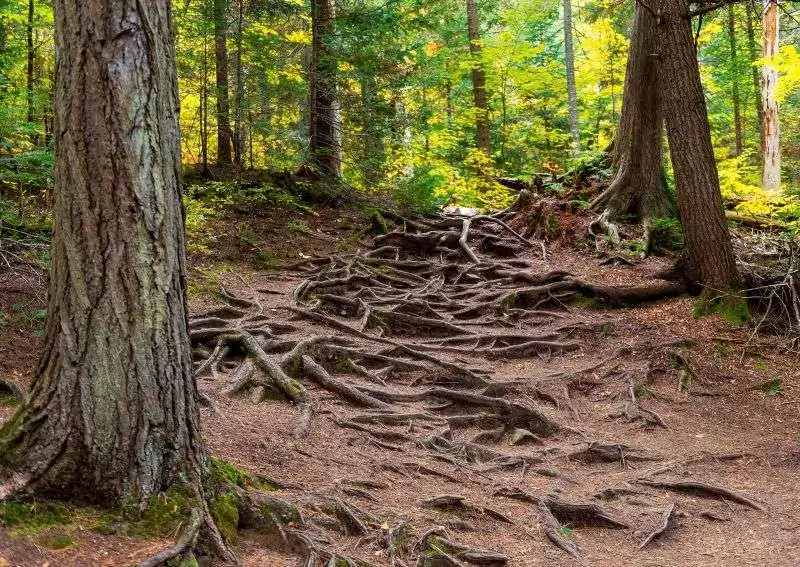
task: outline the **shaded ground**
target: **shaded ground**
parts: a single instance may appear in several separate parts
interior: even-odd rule
[[[308,435],[295,438],[301,411],[263,389],[249,387],[236,396],[226,396],[239,365],[221,366],[218,375],[202,374],[199,387],[219,404],[219,412],[203,408],[204,433],[213,454],[283,487],[272,495],[299,504],[305,515],[306,530],[329,552],[379,566],[391,564],[385,536],[394,527],[407,522],[410,532],[398,554],[398,565],[408,564],[420,535],[440,525],[447,540],[504,554],[509,565],[565,566],[582,564],[548,539],[540,501],[597,504],[628,527],[621,529],[582,525],[587,517],[559,518],[556,538],[579,547],[587,565],[797,565],[800,561],[800,451],[798,444],[800,369],[768,336],[751,340],[749,329],[736,327],[717,317],[694,319],[691,299],[684,296],[638,307],[610,310],[573,296],[541,307],[553,317],[523,315],[519,322],[492,321],[494,311],[458,325],[471,331],[467,352],[434,352],[436,359],[476,371],[492,383],[505,385],[500,393],[451,380],[453,372],[426,361],[424,369],[380,373],[379,365],[369,369],[373,382],[340,368],[335,360],[317,352],[315,358],[336,377],[367,389],[410,395],[438,386],[479,394],[535,409],[562,428],[512,446],[513,426],[453,421],[454,416],[493,414],[492,408],[433,397],[392,403],[390,410],[360,409],[299,373],[314,407]],[[220,263],[231,257],[252,258],[271,250],[290,250],[283,258],[359,249],[362,235],[336,223],[337,213],[323,212],[321,218],[303,219],[315,235],[286,229],[288,220],[279,216],[258,226],[253,244],[193,261],[193,314],[207,313],[225,303],[211,292],[219,277],[230,294],[251,302],[246,310],[271,322],[288,322],[292,328],[274,332],[274,340],[295,343],[313,336],[344,336],[340,330],[292,314],[293,293],[310,275]],[[0,554],[10,565],[130,565],[147,556],[166,542],[145,542],[77,530],[72,548],[47,550],[36,538],[11,538],[0,529]],[[42,282],[32,274],[28,280],[0,278],[0,308],[13,315],[0,336],[0,373],[27,385],[38,354],[36,307],[41,308]],[[601,266],[598,258],[563,241],[542,259],[536,248],[517,252],[531,265],[522,270],[534,275],[564,270],[595,284],[648,284],[666,263],[653,258],[633,266]],[[476,353],[471,340],[497,333],[537,336],[562,329],[566,323],[576,327],[557,337],[559,342],[580,343],[574,348],[541,348],[521,357],[487,357]],[[298,553],[269,551],[257,534],[242,534],[237,549],[245,565],[297,565]],[[762,511],[725,498],[674,491],[643,484],[642,479],[659,482],[701,481],[748,496]],[[317,505],[337,498],[347,503],[368,529],[363,534],[344,529]],[[384,327],[387,337],[418,345],[448,336],[423,327]],[[357,329],[360,315],[320,304],[318,294],[300,301]],[[673,503],[677,506],[668,531],[641,551],[637,549]],[[638,407],[662,420],[666,429],[630,407],[631,379]],[[423,506],[423,502],[443,495],[460,497],[444,507]],[[434,435],[451,442],[447,451],[422,443]],[[375,344],[346,332],[354,347],[368,351]],[[349,298],[364,286],[346,286],[335,293]],[[387,413],[400,416],[390,422],[363,418]],[[237,241],[235,220],[222,241]],[[475,457],[472,442],[495,455]],[[375,336],[382,325],[365,325],[365,332]],[[8,418],[14,409],[4,407],[0,416]],[[423,293],[412,285],[413,298]]]

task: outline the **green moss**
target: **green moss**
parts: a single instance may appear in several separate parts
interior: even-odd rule
[[[55,550],[67,549],[75,544],[69,533],[62,528],[51,528],[39,534],[35,539],[36,542],[43,547]]]
[[[373,210],[369,213],[369,217],[371,222],[371,231],[375,234],[387,234],[389,230],[386,220],[382,214],[379,210]]]
[[[291,523],[298,524],[302,524],[302,516],[299,508],[292,504],[278,499],[271,499],[267,502],[263,502],[260,506],[260,510],[265,519],[280,524],[287,524]]]
[[[17,536],[34,535],[46,529],[56,526],[63,526],[71,523],[71,509],[66,505],[58,502],[42,501],[22,502],[16,501],[8,501],[0,503],[0,523],[10,530],[11,535]]]
[[[226,484],[240,487],[244,487],[249,477],[247,473],[229,462],[219,459],[211,458],[212,478],[216,484]]]
[[[597,298],[586,297],[582,295],[577,295],[571,302],[574,306],[586,309],[601,309],[603,306],[603,302]]]
[[[173,532],[176,526],[186,518],[197,505],[196,496],[185,487],[176,487],[151,497],[146,507],[140,512],[133,506],[123,506],[123,518],[131,522],[125,534],[138,537],[165,537]]]
[[[733,290],[718,291],[710,290],[706,290],[695,300],[694,307],[694,317],[702,317],[717,314],[722,316],[726,320],[732,324],[737,325],[742,325],[750,321],[751,316],[746,297],[741,292]]]
[[[0,406],[9,407],[16,407],[20,406],[22,402],[21,398],[12,394],[0,392]]]
[[[234,542],[237,536],[239,521],[239,514],[236,495],[232,493],[226,493],[215,499],[210,506],[210,511],[223,537],[229,542]]]

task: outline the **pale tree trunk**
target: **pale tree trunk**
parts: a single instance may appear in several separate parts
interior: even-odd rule
[[[732,5],[728,7],[728,27],[731,58],[732,90],[732,99],[734,115],[735,147],[735,156],[741,155],[743,150],[743,133],[741,113],[741,107],[739,83],[739,72],[735,14],[735,7]]]
[[[658,0],[655,9],[660,11],[660,25],[656,26],[658,62],[658,81],[676,181],[678,206],[684,230],[685,244],[686,275],[689,280],[711,289],[721,290],[740,283],[729,233],[723,211],[719,180],[711,139],[706,103],[703,91],[690,20],[686,16],[686,0]]]
[[[312,13],[312,45],[309,69],[310,97],[309,119],[310,135],[310,145],[309,152],[311,164],[324,176],[335,178],[341,177],[342,166],[341,132],[337,80],[337,63],[329,48],[330,39],[334,31],[334,6],[332,0],[313,0]]]
[[[575,61],[573,41],[572,7],[571,0],[563,0],[563,17],[565,61],[569,111],[570,119],[570,129],[572,137],[573,149],[576,153],[580,151],[580,129],[578,113],[578,104],[575,73]]]
[[[763,122],[763,107],[761,99],[761,87],[760,70],[754,65],[758,58],[758,51],[755,38],[754,23],[755,16],[753,12],[752,0],[745,1],[746,13],[746,19],[749,59],[751,63],[751,70],[753,85],[753,99],[755,102],[757,121],[757,126],[760,142],[760,153],[763,154],[764,141]]]
[[[217,165],[230,165],[232,161],[232,135],[230,123],[230,114],[227,41],[228,35],[228,0],[214,0],[215,46],[217,125]]]
[[[486,73],[482,50],[482,42],[480,32],[480,23],[477,0],[467,0],[468,40],[472,63],[472,69],[471,74],[472,78],[476,133],[475,138],[476,148],[489,155],[491,151],[491,144],[486,87]]]
[[[656,59],[652,55],[655,49],[655,18],[646,8],[636,3],[623,96],[622,113],[619,127],[615,138],[613,160],[618,172],[609,188],[593,201],[592,208],[605,214],[608,219],[633,213],[647,226],[651,219],[671,216],[673,211],[662,174],[662,143],[663,123],[657,79]]]
[[[766,191],[774,193],[780,191],[781,183],[781,157],[779,111],[777,99],[777,92],[778,72],[772,62],[778,53],[779,45],[779,33],[780,9],[777,0],[765,0],[763,15],[763,57],[766,62],[762,68],[762,92],[764,155],[763,186]]]

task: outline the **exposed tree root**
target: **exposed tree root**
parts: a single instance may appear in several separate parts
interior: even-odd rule
[[[765,511],[764,507],[750,498],[740,493],[726,488],[695,481],[672,481],[656,480],[647,478],[643,478],[636,481],[640,484],[656,488],[660,488],[680,492],[686,492],[706,497],[718,498],[738,503],[760,511]]]
[[[676,512],[676,507],[674,503],[671,503],[664,512],[657,527],[645,538],[637,549],[642,550],[655,540],[661,537],[672,528],[675,522]]]

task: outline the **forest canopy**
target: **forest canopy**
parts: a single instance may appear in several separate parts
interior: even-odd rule
[[[341,152],[341,181],[359,191],[392,195],[398,202],[428,209],[449,202],[486,207],[504,204],[512,197],[493,180],[500,175],[525,179],[539,173],[561,173],[598,158],[613,142],[620,118],[634,3],[603,0],[578,3],[535,0],[436,1],[404,0],[344,0],[310,3],[299,0],[182,0],[172,3],[177,32],[177,59],[180,90],[182,159],[189,169],[207,171],[216,166],[295,171],[315,152],[311,124],[316,77],[330,75],[316,92],[336,92],[328,108],[336,117],[331,129]],[[797,218],[798,209],[792,197],[800,192],[800,34],[793,2],[781,2],[777,55],[771,61],[779,76],[775,98],[780,107],[782,174],[780,195],[762,192],[762,70],[764,61],[762,3],[735,2],[701,14],[692,21],[723,194],[743,213]],[[39,0],[2,0],[0,8],[0,179],[4,200],[21,203],[50,184],[52,164],[53,16],[50,3]],[[330,24],[314,38],[314,13],[328,5]],[[482,85],[478,102],[473,82],[477,70]],[[571,8],[567,30],[565,6]]]

